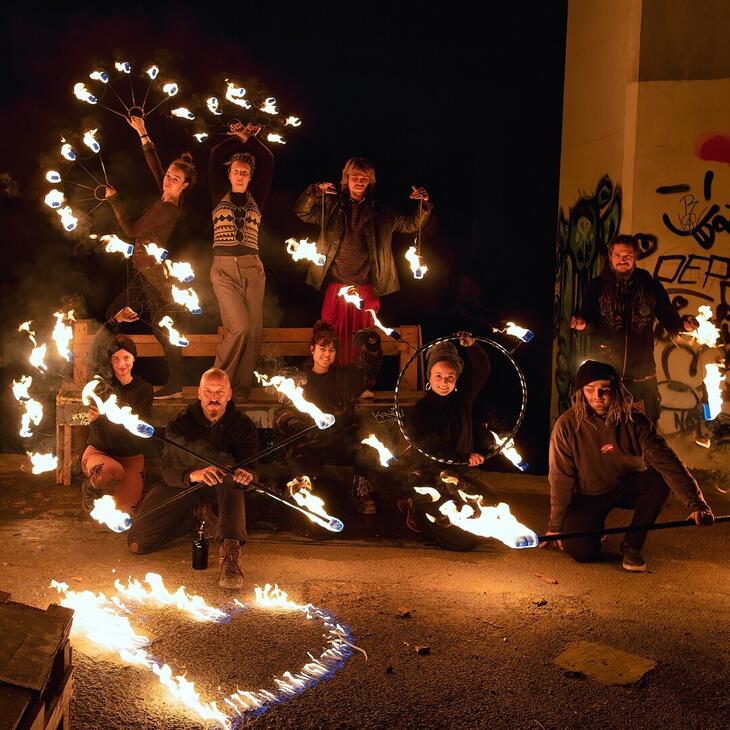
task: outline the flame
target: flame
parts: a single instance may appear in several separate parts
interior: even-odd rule
[[[152,256],[156,259],[157,263],[161,264],[167,257],[169,252],[165,249],[160,247],[155,243],[150,243],[148,244],[144,244],[144,247],[148,255]]]
[[[90,73],[89,78],[96,81],[100,81],[105,84],[109,82],[109,77],[107,73],[103,70],[98,70]]]
[[[175,302],[184,306],[193,314],[202,314],[202,309],[200,306],[198,297],[194,290],[190,288],[184,290],[177,287],[173,284],[172,287],[172,295]]]
[[[287,117],[285,122],[285,126],[287,125],[295,127],[299,127],[301,125],[301,121],[298,117],[294,116],[290,116],[288,117]]]
[[[26,332],[31,340],[32,340],[34,344],[37,344],[35,338],[35,332],[30,329],[31,321],[27,321],[22,323],[18,326],[18,333]]]
[[[45,204],[51,208],[56,209],[60,208],[64,200],[64,195],[60,190],[56,189],[51,189],[46,195],[44,199]]]
[[[43,409],[42,404],[34,399],[30,398],[22,401],[25,411],[21,417],[21,427],[19,434],[21,438],[29,438],[33,436],[33,432],[29,429],[31,424],[38,426],[43,418]]]
[[[191,121],[195,119],[195,115],[186,107],[180,107],[172,110],[171,113],[172,115],[177,117],[186,119]]]
[[[124,426],[129,432],[138,437],[149,438],[154,434],[154,427],[141,420],[136,414],[132,413],[131,407],[127,405],[119,407],[117,403],[117,396],[113,393],[104,401],[94,392],[100,380],[96,378],[87,383],[82,390],[82,402],[87,406],[93,399],[100,414],[105,415],[111,422]]]
[[[395,461],[395,457],[392,453],[374,434],[370,434],[367,438],[362,440],[361,443],[372,447],[378,452],[381,466],[388,467],[392,461]]]
[[[209,136],[207,133],[203,132],[199,133],[196,133],[193,135],[198,142],[201,143]]]
[[[260,108],[261,111],[269,114],[274,115],[278,113],[276,106],[276,99],[273,97],[267,97]]]
[[[57,469],[58,464],[58,460],[56,456],[52,454],[43,454],[36,452],[26,452],[32,464],[32,474],[37,475]]]
[[[723,403],[722,394],[721,383],[726,380],[726,376],[720,372],[724,369],[724,365],[719,363],[710,363],[705,365],[706,374],[703,381],[707,392],[708,402],[703,405],[704,409],[704,418],[709,421],[715,419],[722,410]]]
[[[314,419],[318,427],[323,430],[330,427],[335,423],[335,419],[334,415],[324,413],[315,405],[307,401],[303,396],[303,388],[297,385],[293,379],[280,376],[274,376],[270,379],[254,370],[254,374],[259,382],[265,387],[273,386],[276,390],[289,398],[297,409],[301,412],[306,413]]]
[[[285,144],[286,142],[284,138],[280,134],[276,133],[268,133],[267,136],[267,140],[274,143]]]
[[[183,586],[179,587],[176,592],[172,593],[165,587],[162,576],[149,571],[145,576],[144,580],[150,587],[148,591],[138,580],[129,578],[126,588],[119,580],[115,580],[115,588],[122,595],[142,603],[149,601],[153,601],[163,605],[171,605],[200,621],[210,621],[217,622],[226,618],[228,614],[207,604],[201,596],[188,594]]]
[[[528,342],[533,339],[534,333],[530,330],[524,328],[510,321],[508,321],[504,329],[492,328],[493,333],[494,332],[504,333],[517,338],[524,342]]]
[[[34,348],[33,349],[29,358],[30,364],[37,368],[42,372],[47,372],[47,367],[44,361],[46,356],[47,346],[45,343]]]
[[[20,381],[13,380],[12,390],[15,399],[19,401],[31,399],[29,389],[32,384],[32,376],[22,375]]]
[[[287,483],[290,494],[297,504],[310,511],[306,515],[311,521],[327,529],[332,530],[333,520],[340,521],[328,514],[325,509],[324,502],[321,498],[312,493],[312,485],[308,476],[304,475],[294,479]]]
[[[70,206],[66,206],[56,210],[61,219],[61,222],[65,229],[65,230],[70,232],[76,228],[79,220],[74,216]]]
[[[167,94],[170,98],[176,95],[179,90],[178,86],[175,82],[171,81],[164,84],[162,88],[163,92]]]
[[[115,67],[117,71],[127,74],[131,73],[132,68],[131,64],[127,61],[122,61],[120,62],[115,62]]]
[[[359,309],[362,310],[363,306],[363,300],[360,296],[355,286],[351,285],[345,285],[339,289],[338,296],[342,297],[345,301],[354,305]]]
[[[237,86],[234,82],[227,81],[226,99],[230,102],[246,109],[251,109],[251,104],[248,100],[244,98],[246,93],[246,88]]]
[[[215,115],[221,115],[223,112],[219,110],[219,103],[216,97],[212,96],[206,100],[206,104],[209,111]]]
[[[522,458],[515,448],[514,441],[513,439],[509,439],[509,441],[500,453],[513,463],[516,467],[523,471],[527,469],[529,465],[521,460]],[[493,431],[490,431],[498,446],[502,446],[507,440],[506,438],[502,438]]]
[[[133,245],[125,242],[118,238],[115,233],[111,235],[107,235],[101,236],[101,241],[106,242],[105,251],[109,253],[121,253],[125,259],[130,257],[133,253],[134,249]]]
[[[56,344],[58,354],[70,363],[72,354],[68,347],[73,337],[73,330],[72,326],[65,324],[63,320],[75,321],[74,314],[74,310],[70,310],[68,313],[56,312],[52,315],[57,319],[51,336]]]
[[[173,262],[168,259],[164,262],[168,275],[176,279],[182,283],[187,283],[193,280],[195,276],[191,265],[186,262]]]
[[[55,184],[61,182],[61,174],[54,170],[51,170],[46,173],[46,180],[51,183]]]
[[[94,507],[89,515],[98,522],[107,526],[114,531],[118,533],[124,532],[131,527],[132,521],[129,514],[117,509],[115,501],[112,495],[107,494],[94,501]]]
[[[87,88],[83,82],[79,82],[74,85],[74,94],[78,100],[84,101],[92,105],[97,104],[97,99]]]
[[[370,313],[373,319],[373,323],[382,331],[388,336],[392,336],[394,332],[394,328],[389,328],[383,325],[377,316],[375,310],[371,309],[365,310]]]
[[[149,77],[149,78],[153,80],[158,76],[159,72],[159,68],[155,65],[152,65],[146,69],[145,72]]]
[[[416,246],[411,246],[406,252],[405,257],[409,264],[412,272],[415,279],[422,279],[427,272],[428,268],[423,259],[416,251]]]
[[[84,144],[88,147],[95,153],[99,153],[100,149],[100,146],[98,142],[95,138],[95,134],[97,133],[97,129],[86,130],[83,139]]]
[[[159,326],[167,329],[169,334],[169,340],[174,346],[183,347],[188,347],[190,343],[188,339],[183,335],[182,335],[174,328],[172,319],[168,314],[159,321]]]
[[[427,487],[414,487],[414,491],[421,495],[428,496],[432,502],[436,502],[440,500],[442,496],[435,488],[426,486]]]
[[[121,659],[131,664],[142,666],[153,672],[162,684],[168,688],[173,695],[189,708],[195,711],[204,720],[216,721],[226,728],[230,728],[229,720],[218,708],[216,702],[203,703],[194,687],[184,676],[179,675],[173,678],[171,669],[168,664],[159,665],[148,653],[145,647],[149,646],[150,640],[145,636],[136,633],[132,627],[127,616],[122,614],[128,609],[117,599],[110,600],[102,593],[95,595],[89,591],[79,593],[69,590],[68,585],[53,580],[50,585],[64,595],[60,605],[74,609],[72,633],[85,635],[89,640],[107,649],[118,653]]]
[[[713,315],[712,310],[708,305],[701,305],[698,309],[698,314],[696,318],[699,323],[699,327],[693,331],[682,333],[690,336],[699,345],[705,345],[709,348],[716,347],[720,335],[720,331],[711,321]]]
[[[326,261],[326,255],[317,252],[317,247],[316,242],[309,242],[307,238],[298,241],[293,238],[286,239],[287,249],[287,253],[289,253],[294,261],[298,261],[304,259],[312,262],[319,266],[323,266]]]
[[[72,147],[69,143],[65,143],[63,139],[62,141],[63,143],[61,149],[61,155],[66,159],[73,162],[76,158],[76,154]]]

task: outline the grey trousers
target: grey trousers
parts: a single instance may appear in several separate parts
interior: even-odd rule
[[[246,390],[251,387],[254,367],[259,353],[262,336],[263,320],[263,304],[266,278],[263,265],[258,255],[238,256],[214,256],[210,274],[210,278],[219,306],[225,336],[217,349],[214,366],[226,371],[234,389]]]

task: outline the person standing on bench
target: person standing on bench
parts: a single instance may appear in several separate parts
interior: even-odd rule
[[[88,444],[82,456],[82,470],[86,478],[82,485],[82,507],[89,512],[93,509],[95,500],[106,494],[112,494],[118,509],[133,515],[143,490],[145,460],[141,448],[145,441],[130,433],[122,426],[111,422],[91,405],[88,412],[90,427]],[[153,390],[151,385],[141,377],[131,374],[137,352],[133,341],[116,333],[120,323],[136,321],[137,315],[132,309],[124,308],[98,330],[89,352],[89,372],[102,378],[106,391],[97,385],[96,393],[104,400],[114,393],[120,406],[128,405],[143,420],[149,418],[152,408]]]
[[[374,198],[376,177],[374,167],[364,157],[353,157],[346,162],[342,172],[339,194],[333,182],[310,184],[295,203],[295,212],[302,221],[318,225],[323,232],[323,240],[318,241],[318,250],[327,257],[324,266],[309,265],[306,282],[318,290],[326,283],[321,317],[333,326],[340,344],[338,359],[341,365],[356,363],[358,350],[351,338],[355,331],[372,325],[371,315],[365,310],[372,309],[377,313],[380,308],[380,297],[398,291],[399,283],[396,265],[392,250],[393,233],[414,233],[426,222],[433,206],[425,189],[414,187],[410,199],[423,201],[420,218],[418,208],[409,215],[399,215]],[[337,295],[344,285],[353,285],[363,300],[363,309],[359,310]]]
[[[213,259],[210,278],[219,306],[224,332],[223,340],[218,346],[214,366],[226,372],[236,393],[246,398],[251,389],[253,372],[260,349],[263,325],[263,306],[266,278],[263,265],[259,256],[259,234],[263,211],[271,186],[273,171],[273,154],[256,136],[261,127],[251,124],[245,126],[238,121],[230,125],[227,137],[210,151],[209,174],[213,208]]]
[[[127,121],[139,136],[148,166],[162,195],[146,209],[140,218],[135,221],[130,218],[121,204],[116,190],[112,187],[106,187],[106,199],[112,208],[125,236],[134,239],[135,246],[132,261],[135,274],[125,290],[107,307],[107,318],[111,319],[114,313],[124,306],[130,307],[138,312],[144,311],[149,314],[153,334],[163,348],[168,368],[167,382],[153,394],[155,398],[170,398],[182,395],[182,356],[180,348],[171,344],[167,335],[157,324],[173,304],[170,286],[162,268],[153,257],[147,254],[143,245],[153,243],[165,249],[181,213],[181,202],[184,192],[192,187],[198,178],[191,154],[184,153],[163,170],[156,149],[147,132],[143,118],[131,115]]]

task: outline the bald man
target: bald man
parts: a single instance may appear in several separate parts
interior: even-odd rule
[[[190,533],[196,528],[196,514],[215,518],[217,505],[216,539],[220,542],[219,561],[219,586],[226,588],[242,588],[243,574],[240,567],[240,547],[246,542],[245,505],[243,487],[253,480],[252,472],[237,467],[232,475],[167,443],[162,458],[163,483],[157,486],[144,498],[128,535],[129,548],[134,553],[147,553],[158,549],[175,539]],[[202,375],[198,391],[198,401],[187,406],[167,427],[167,437],[200,455],[230,467],[253,456],[258,451],[258,437],[255,425],[249,417],[237,410],[233,402],[231,384],[225,371],[213,367]],[[197,482],[203,487],[146,518],[144,514]]]

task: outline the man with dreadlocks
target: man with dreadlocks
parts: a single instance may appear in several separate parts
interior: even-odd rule
[[[654,319],[673,337],[681,331],[692,331],[700,325],[692,315],[681,316],[671,302],[662,284],[647,272],[636,268],[638,245],[634,236],[620,235],[608,247],[608,264],[600,275],[591,281],[580,314],[572,317],[570,327],[591,336],[591,350],[594,355],[613,364],[620,374],[622,382],[633,396],[636,406],[645,412],[655,426],[658,420],[660,399],[657,384],[654,356]]]
[[[632,524],[644,526],[655,522],[671,490],[684,505],[697,525],[712,524],[714,517],[695,479],[645,415],[632,407],[632,396],[622,384],[616,371],[611,365],[587,359],[577,371],[572,407],[558,418],[551,435],[549,457],[549,475],[551,507],[547,535],[563,531],[599,531],[610,512],[615,508],[635,510]],[[646,531],[628,532],[621,546],[624,570],[643,573],[647,567],[641,552],[647,535]],[[589,562],[598,559],[601,548],[600,536],[570,539],[558,544],[578,562]]]

